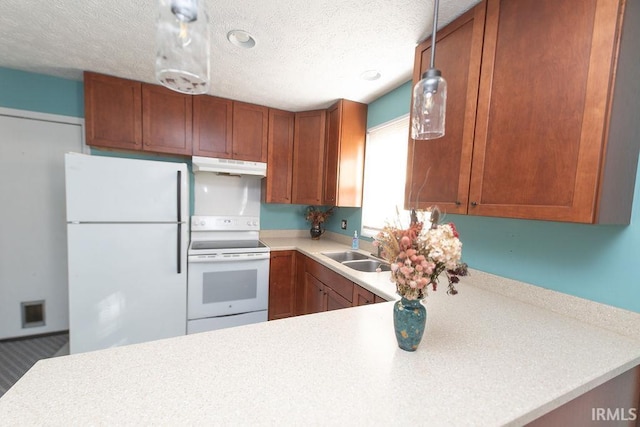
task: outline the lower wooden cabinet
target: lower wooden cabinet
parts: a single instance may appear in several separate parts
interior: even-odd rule
[[[295,279],[295,288],[294,305],[295,315],[301,315],[305,314],[305,291],[306,281],[304,280],[305,276],[305,261],[307,257],[301,253],[296,251],[295,260],[295,268],[296,272]]]
[[[295,259],[296,251],[275,251],[271,253],[270,260],[269,291],[268,320],[272,320],[294,316],[295,300]]]
[[[271,252],[269,291],[269,304],[268,319],[272,320],[295,316],[382,302],[386,300],[297,251],[291,250]]]
[[[376,301],[376,296],[380,300],[385,301],[379,297],[368,290],[354,283],[353,290],[353,305],[356,306],[364,305],[368,304],[372,304],[380,301]]]
[[[305,272],[304,279],[304,314],[310,314],[318,312],[326,311],[326,305],[325,286],[323,283],[307,272]]]
[[[374,303],[379,303],[386,302],[388,301],[378,295],[374,295]]]

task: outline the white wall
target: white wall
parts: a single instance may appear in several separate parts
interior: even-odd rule
[[[67,274],[66,224],[64,180],[64,153],[68,151],[83,152],[84,120],[76,118],[0,108],[0,339],[68,330],[68,297]],[[22,328],[21,302],[45,300],[45,325],[27,328]]]

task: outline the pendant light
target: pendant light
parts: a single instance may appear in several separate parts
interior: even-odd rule
[[[205,0],[159,0],[159,6],[156,41],[157,49],[155,67],[156,79],[167,88],[186,94],[203,94],[209,92],[210,68],[209,62],[210,48],[208,18],[205,8]]]
[[[439,138],[445,136],[445,119],[446,107],[447,85],[439,70],[435,68],[436,34],[439,4],[439,0],[434,0],[433,26],[431,40],[431,51],[430,66],[428,70],[422,74],[421,79],[413,88],[412,129],[411,135],[414,140],[426,140]]]

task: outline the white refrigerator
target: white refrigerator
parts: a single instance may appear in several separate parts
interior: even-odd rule
[[[187,265],[189,201],[188,170],[186,164],[115,158],[69,153],[65,155],[66,202],[68,247],[70,353],[72,354],[182,335],[186,334]]]

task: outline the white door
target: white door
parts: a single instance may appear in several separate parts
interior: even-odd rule
[[[69,263],[70,345],[70,353],[82,352],[182,335],[186,334],[186,296],[187,276],[185,250],[188,240],[187,233],[182,232],[181,253],[178,253],[178,224],[68,224]]]
[[[92,222],[177,222],[179,208],[182,222],[188,220],[188,170],[185,164],[86,155],[70,153],[65,156],[66,167],[67,221]]]
[[[83,124],[82,119],[0,108],[0,339],[68,330],[67,269],[64,164],[64,152],[82,150]],[[44,301],[44,325],[23,327],[22,322],[21,302]]]

